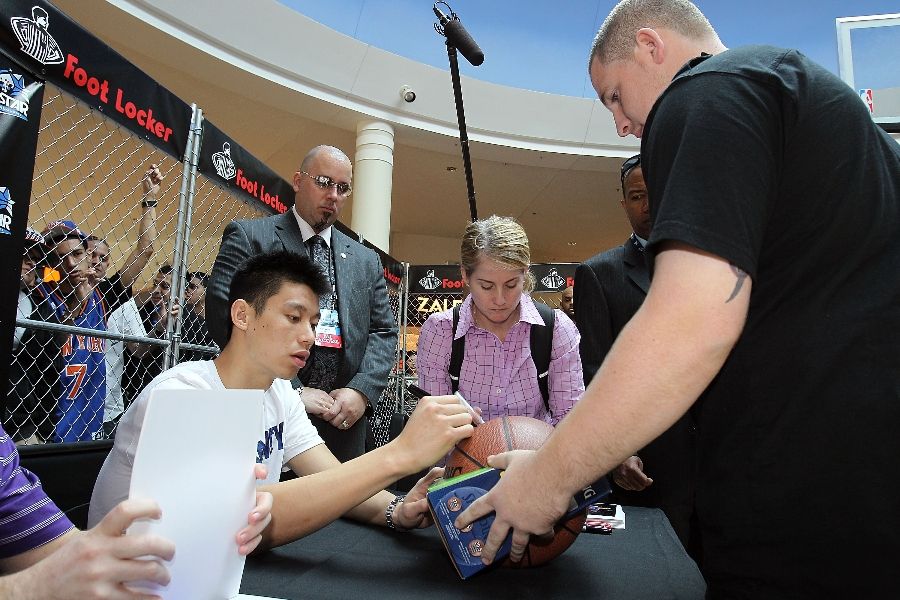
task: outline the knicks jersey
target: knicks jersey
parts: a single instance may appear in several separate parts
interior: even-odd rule
[[[55,415],[56,419],[54,442],[71,442],[98,439],[102,436],[103,411],[106,391],[105,351],[106,339],[79,334],[69,334],[62,345],[59,397]],[[95,289],[84,302],[81,313],[72,324],[78,327],[106,331],[106,308],[101,294]],[[62,320],[68,311],[61,296],[44,288],[44,292],[57,317]]]

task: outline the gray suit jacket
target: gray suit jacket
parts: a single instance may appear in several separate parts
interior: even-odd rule
[[[346,387],[356,389],[365,395],[372,406],[376,406],[387,383],[388,375],[395,359],[398,331],[396,321],[390,308],[381,262],[377,253],[334,228],[332,237],[339,316],[344,340],[344,350],[340,369],[335,382],[335,388]],[[285,250],[304,255],[309,254],[292,211],[283,214],[259,219],[232,222],[225,229],[220,249],[211,274],[206,299],[206,310],[208,326],[213,338],[220,347],[224,346],[229,316],[228,293],[232,276],[242,261],[254,255],[275,250]],[[348,430],[355,446],[365,441],[365,419],[360,419],[357,425]],[[342,460],[356,452],[357,448],[347,454],[326,439],[330,449]],[[327,425],[319,428],[323,438],[339,431]],[[320,420],[312,419],[319,426]]]

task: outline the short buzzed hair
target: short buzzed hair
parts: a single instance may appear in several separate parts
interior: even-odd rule
[[[594,59],[599,59],[601,64],[606,64],[631,57],[636,43],[635,34],[642,28],[664,28],[669,29],[691,39],[718,38],[717,34],[708,20],[698,8],[688,0],[623,0],[614,7],[601,26],[593,42],[588,63],[589,72]]]
[[[320,145],[311,149],[303,159],[300,166],[300,171],[307,172],[312,161],[321,153],[326,153],[342,160],[346,160],[352,167],[352,162],[342,150],[333,146],[325,145]]]

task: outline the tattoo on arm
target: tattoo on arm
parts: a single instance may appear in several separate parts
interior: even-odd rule
[[[733,300],[740,292],[742,288],[744,283],[748,276],[746,272],[745,272],[735,265],[731,264],[730,266],[735,275],[737,279],[733,290],[730,296],[726,301],[727,303]]]

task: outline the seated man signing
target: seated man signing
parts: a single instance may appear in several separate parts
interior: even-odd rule
[[[265,389],[265,420],[256,451],[258,462],[267,465],[269,476],[263,483],[274,497],[271,524],[263,534],[263,546],[276,546],[304,536],[345,514],[354,519],[404,530],[428,525],[428,511],[424,496],[428,485],[440,475],[441,469],[432,469],[404,499],[382,490],[393,481],[437,463],[458,441],[472,434],[471,415],[453,396],[423,398],[401,435],[392,442],[342,465],[325,446],[288,380],[308,361],[319,316],[318,295],[330,289],[324,274],[309,258],[283,251],[258,255],[245,261],[233,276],[230,292],[230,333],[221,354],[212,361],[185,362],[160,374],[145,388],[121,420],[113,449],[101,469],[91,500],[89,522],[95,523],[128,494],[135,452],[151,392],[156,389]],[[304,477],[277,484],[283,465]]]

